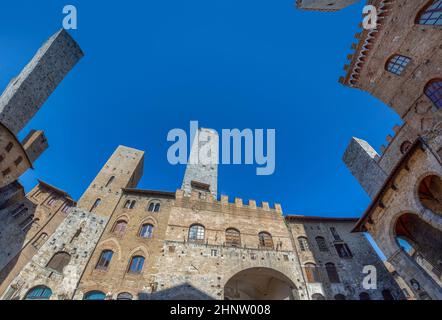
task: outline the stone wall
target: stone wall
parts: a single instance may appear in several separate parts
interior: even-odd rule
[[[4,209],[0,211],[0,218],[3,222],[0,231],[0,296],[12,281],[37,252],[40,247],[44,244],[48,237],[54,233],[57,228],[66,217],[69,211],[75,204],[69,196],[61,191],[41,182],[23,198]]]
[[[416,150],[410,158],[403,166],[399,168],[391,183],[394,188],[387,188],[378,201],[379,204],[372,207],[370,211],[369,219],[365,225],[369,232],[373,237],[396,271],[403,279],[409,283],[413,279],[417,280],[420,284],[431,297],[440,299],[442,296],[442,288],[433,281],[429,275],[425,272],[402,250],[397,241],[396,236],[396,223],[399,217],[405,214],[414,214],[436,230],[442,231],[442,217],[424,206],[419,198],[418,191],[419,186],[424,178],[430,175],[442,176],[442,166],[430,148],[424,147]]]
[[[176,241],[165,241],[163,249],[163,253],[158,261],[158,272],[154,277],[156,285],[154,292],[146,292],[144,299],[197,299],[201,296],[211,299],[223,299],[225,285],[231,278],[240,272],[250,269],[268,268],[280,272],[289,278],[296,288],[297,299],[308,299],[296,255],[291,251],[284,251],[244,248],[235,248],[218,245],[213,245],[193,243],[187,243]],[[196,289],[199,294],[195,293]]]
[[[395,299],[404,299],[403,294],[366,238],[362,233],[350,233],[355,223],[355,219],[343,219],[300,217],[288,217],[289,226],[296,244],[296,250],[299,256],[301,266],[311,263],[316,264],[317,281],[309,282],[305,273],[307,288],[310,298],[315,294],[321,294],[326,300],[333,300],[339,294],[350,300],[358,300],[360,292],[367,292],[373,300],[383,300],[382,290],[389,290]],[[365,266],[375,266],[377,273],[377,290],[368,290],[363,287],[363,280],[366,275],[363,271]],[[336,268],[340,282],[332,282],[328,275],[326,267],[327,263],[332,263]],[[335,245],[341,245],[346,243],[352,255],[344,258],[339,255]],[[305,238],[308,244],[302,248],[299,241],[300,236]],[[318,237],[324,238],[325,247],[319,248]],[[333,234],[330,228],[334,228]]]
[[[55,300],[72,299],[83,271],[103,231],[107,221],[107,217],[101,217],[75,208],[57,229],[55,233],[51,236],[27,265],[23,269],[11,284],[2,299],[24,299],[29,290],[37,286],[47,286],[52,292],[51,299]],[[60,273],[48,267],[48,263],[54,255],[60,252],[64,252],[70,255],[69,262]]]
[[[119,293],[129,293],[134,297],[138,297],[140,292],[146,292],[155,284],[151,276],[164,268],[155,262],[161,255],[170,211],[175,195],[174,193],[166,193],[154,191],[138,190],[125,190],[96,248],[82,278],[75,299],[81,299],[87,293],[91,291],[100,291],[105,293],[108,298],[116,299]],[[142,256],[146,259],[141,273],[135,274],[128,272],[130,261],[133,256]],[[109,267],[105,269],[97,268],[97,263],[103,250],[110,250],[114,253]],[[141,227],[146,224],[150,224],[154,227],[152,237],[146,238],[140,236]],[[116,230],[116,225],[124,221],[127,225],[123,233]],[[149,211],[151,203],[160,204],[160,209],[156,212]],[[137,201],[132,208],[125,207],[126,201]]]

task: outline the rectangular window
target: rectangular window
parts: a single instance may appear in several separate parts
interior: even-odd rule
[[[23,160],[23,157],[21,156],[19,156],[14,162],[14,163],[17,167]]]
[[[8,153],[12,150],[13,146],[13,143],[11,142],[9,143],[8,144],[5,149]]]
[[[26,231],[30,229],[29,228],[32,226],[34,219],[33,221],[33,216],[28,216],[25,220],[20,223],[19,225],[22,230],[22,231]]]
[[[336,241],[342,241],[342,240],[336,230],[335,227],[330,227],[330,232],[331,230],[332,235]]]
[[[339,256],[339,257],[344,258],[348,258],[346,259],[352,258],[352,254],[347,244],[343,243],[344,244],[335,244],[335,248]]]

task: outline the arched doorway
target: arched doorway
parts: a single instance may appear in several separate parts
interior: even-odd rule
[[[415,214],[406,213],[400,216],[397,220],[395,226],[395,234],[398,245],[423,269],[441,286],[442,280],[442,232],[429,224]]]
[[[423,206],[437,214],[442,215],[442,179],[435,175],[429,175],[423,179],[419,185],[418,191],[419,199]]]
[[[256,267],[244,270],[236,274],[231,278],[229,279],[224,288],[224,298],[227,300],[292,300],[296,299],[293,292],[296,288],[293,282],[286,276],[280,272],[269,268]]]

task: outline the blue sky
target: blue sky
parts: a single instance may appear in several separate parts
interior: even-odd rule
[[[301,12],[294,8],[294,1],[235,0],[145,1],[76,1],[3,1],[0,5],[0,87],[4,88],[31,58],[44,41],[61,27],[63,5],[74,4],[78,10],[78,30],[70,32],[85,52],[85,57],[67,77],[20,136],[21,138],[32,128],[45,130],[51,147],[21,179],[27,190],[34,186],[38,178],[65,190],[78,199],[116,147],[121,144],[146,151],[145,172],[138,188],[174,191],[180,187],[185,168],[181,166],[171,166],[167,161],[167,133],[174,128],[188,129],[190,120],[198,120],[201,126],[213,128],[219,131],[223,128],[276,128],[276,172],[270,176],[256,176],[254,166],[221,166],[219,172],[219,191],[232,197],[282,203],[285,213],[330,216],[361,216],[370,200],[342,162],[342,155],[351,137],[355,136],[365,139],[378,149],[399,119],[389,108],[364,92],[342,86],[336,81],[344,73],[343,68],[361,18],[362,4],[356,5],[337,13]]]

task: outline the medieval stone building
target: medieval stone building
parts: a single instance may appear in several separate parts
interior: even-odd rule
[[[412,289],[415,295],[423,299],[442,299],[442,206],[442,66],[442,0],[386,1],[368,1],[378,9],[378,25],[376,29],[363,31],[355,36],[360,42],[353,45],[355,52],[348,57],[352,60],[345,68],[348,74],[339,80],[347,86],[367,91],[393,109],[403,120],[403,125],[394,127],[395,135],[387,137],[388,145],[382,147],[380,155],[364,140],[353,138],[344,156],[344,161],[372,199],[371,204],[355,227],[355,231],[369,231],[387,258],[392,267]]]
[[[259,205],[253,199],[246,202],[237,198],[232,201],[226,196],[217,196],[217,169],[213,166],[190,164],[183,180],[183,187],[174,192],[136,189],[143,170],[144,152],[121,146],[115,151],[80,199],[75,209],[63,210],[68,204],[66,196],[59,191],[58,204],[53,206],[55,212],[54,217],[62,221],[55,230],[40,230],[46,237],[28,235],[34,239],[32,252],[20,251],[4,271],[0,293],[3,299],[32,299],[37,298],[66,299],[302,299],[403,299],[402,292],[363,234],[350,233],[357,219],[327,218],[284,215],[279,203],[271,207],[266,201]],[[42,201],[34,203],[46,209],[52,197],[40,190],[46,190],[52,194],[58,191],[41,182],[39,187],[29,193],[26,198]],[[364,266],[374,266],[377,271],[377,286],[376,290],[364,289]],[[23,255],[32,257],[27,264],[17,263]],[[14,211],[6,208],[4,214],[14,220]],[[8,240],[12,241],[18,235],[11,230]],[[211,141],[216,141],[216,134],[210,129]]]
[[[281,205],[232,199],[217,193],[218,167],[214,164],[189,163],[180,188],[172,191],[147,190],[136,188],[143,173],[144,151],[119,146],[91,183],[77,203],[65,192],[42,181],[26,195],[17,179],[47,146],[40,131],[33,131],[21,144],[15,137],[82,55],[78,46],[64,30],[53,36],[18,78],[14,79],[0,98],[0,166],[3,176],[0,187],[0,299],[117,299],[121,300],[192,299],[297,299],[304,300],[327,299],[442,299],[441,278],[442,178],[442,89],[441,50],[442,0],[375,0],[367,2],[378,9],[378,28],[359,32],[345,75],[339,80],[343,85],[367,91],[394,109],[403,118],[403,124],[394,128],[395,135],[387,137],[388,143],[379,153],[364,140],[353,137],[344,156],[344,162],[373,200],[362,217],[353,219],[314,217],[284,214]],[[329,11],[338,10],[357,1],[320,1],[298,0],[297,5],[302,9]],[[215,143],[219,137],[214,130],[200,129],[205,140],[194,139],[191,155],[206,143]],[[388,259],[382,262],[365,236],[369,232]],[[367,286],[366,267],[376,270],[375,287]]]

